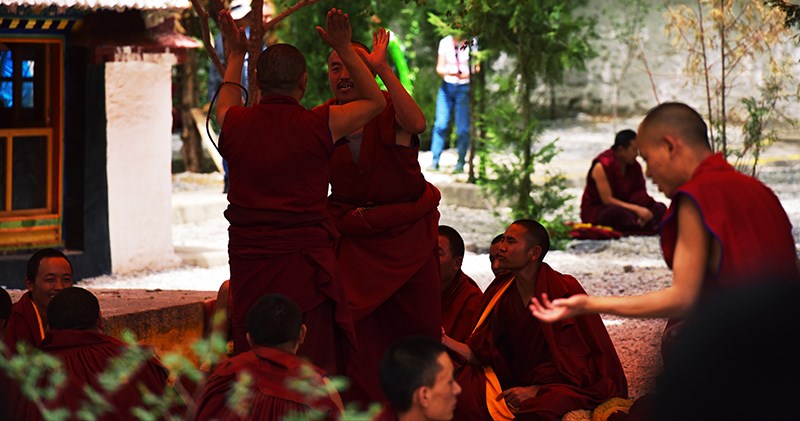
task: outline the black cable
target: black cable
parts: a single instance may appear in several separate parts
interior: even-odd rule
[[[229,84],[237,86],[244,92],[244,103],[245,107],[248,104],[249,98],[247,89],[241,84],[234,82],[227,81],[223,81],[217,89],[209,104],[209,110],[206,117],[206,128],[209,139],[217,151],[221,154],[218,146],[218,142],[214,142],[213,137],[211,133],[210,126],[210,117],[215,104],[222,87],[226,84]]]

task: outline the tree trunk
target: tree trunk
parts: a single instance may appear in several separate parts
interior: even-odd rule
[[[179,67],[179,71],[181,86],[181,117],[182,125],[181,138],[183,143],[181,151],[186,170],[192,172],[201,172],[202,152],[201,142],[191,115],[191,110],[198,102],[198,98],[195,77],[198,66],[198,61],[197,52],[193,50],[189,50],[186,54],[185,62]]]

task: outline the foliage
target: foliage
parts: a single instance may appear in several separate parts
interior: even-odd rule
[[[64,421],[70,419],[95,420],[113,409],[106,398],[128,382],[144,363],[155,355],[151,348],[139,346],[131,332],[125,331],[122,338],[128,347],[123,353],[110,360],[105,371],[99,375],[100,391],[87,386],[84,390],[85,399],[80,402],[76,412],[72,413],[66,408],[53,408],[52,402],[66,383],[66,376],[60,360],[35,348],[20,344],[16,353],[11,357],[6,357],[4,345],[0,340],[0,370],[19,385],[23,397],[35,404],[45,421]],[[166,353],[160,360],[169,371],[168,386],[161,395],[156,395],[142,385],[138,386],[144,406],[131,409],[133,417],[140,420],[179,420],[191,418],[196,408],[195,403],[203,389],[207,372],[194,364],[192,360],[201,361],[201,367],[214,366],[221,362],[227,351],[227,341],[221,333],[223,329],[214,329],[208,339],[199,339],[192,344],[193,360],[177,352]],[[309,366],[300,376],[289,383],[289,387],[302,392],[311,399],[326,394],[330,390],[344,390],[347,386],[347,381],[341,378],[335,378],[324,384],[310,380],[312,371]],[[255,380],[250,373],[243,372],[239,374],[227,403],[240,417],[246,417],[249,409],[246,405],[250,391],[250,386]],[[376,403],[366,411],[361,411],[354,407],[348,407],[339,419],[345,420],[371,420],[381,409]],[[285,419],[296,421],[311,421],[322,417],[318,410],[304,414],[292,414]],[[224,313],[218,313],[214,319],[215,326],[220,326],[224,318]],[[193,383],[194,395],[185,387]]]
[[[486,177],[480,180],[494,198],[495,204],[510,204],[513,218],[523,217],[537,219],[553,228],[554,240],[558,241],[559,232],[564,233],[561,222],[569,211],[563,207],[569,197],[565,192],[566,181],[563,176],[545,171],[536,173],[553,160],[558,151],[555,142],[543,143],[539,141],[542,124],[536,119],[537,109],[533,91],[540,87],[546,87],[551,94],[550,103],[551,112],[555,101],[554,87],[563,81],[565,73],[570,70],[583,70],[587,60],[595,55],[589,40],[596,38],[593,19],[575,13],[586,1],[565,2],[552,0],[523,1],[511,2],[496,0],[472,0],[455,5],[439,4],[444,16],[442,20],[470,35],[479,35],[481,47],[495,61],[510,59],[510,66],[496,66],[488,60],[480,66],[487,72],[487,85],[493,91],[485,112],[478,115],[476,125],[486,133],[485,141],[489,156],[486,162]]]
[[[564,205],[571,197],[563,192],[568,186],[566,178],[561,174],[545,169],[561,150],[556,146],[557,140],[541,143],[540,138],[543,127],[541,122],[534,118],[524,126],[519,123],[518,111],[514,102],[500,99],[506,97],[514,78],[507,76],[497,96],[498,100],[489,105],[491,122],[488,127],[485,141],[488,150],[505,152],[495,152],[488,165],[494,177],[483,180],[483,184],[492,197],[494,206],[511,206],[511,212],[508,216],[511,220],[522,219],[534,219],[540,221],[550,231],[554,249],[563,248],[566,242],[566,231],[564,224],[572,210]],[[527,182],[536,180],[536,186],[532,188]],[[523,160],[527,155],[530,159],[526,164]]]
[[[787,28],[794,28],[800,32],[800,4],[792,4],[783,0],[766,0],[765,4],[784,13],[785,17],[784,23]]]
[[[757,64],[768,61],[768,72],[762,83],[776,89],[778,94],[769,94],[779,100],[787,97],[783,92],[792,80],[793,67],[787,64],[787,56],[782,53],[782,48],[789,36],[788,30],[782,25],[786,17],[780,10],[771,8],[760,2],[745,0],[727,0],[723,1],[697,0],[696,8],[685,5],[670,7],[666,15],[667,20],[666,31],[673,36],[673,45],[686,54],[686,72],[694,82],[705,85],[707,104],[707,117],[710,124],[712,148],[720,151],[727,157],[734,152],[730,144],[727,127],[729,122],[738,120],[742,109],[729,101],[736,89],[741,87],[740,78]],[[758,147],[746,146],[743,150],[760,152],[769,142],[769,136],[762,134],[750,133],[750,140],[761,143]],[[771,112],[764,113],[752,104],[748,108],[747,101],[743,102],[750,119],[760,119]],[[773,109],[780,108],[780,101],[773,102],[765,96],[763,104]],[[766,131],[767,124],[750,125],[748,131],[759,127]]]

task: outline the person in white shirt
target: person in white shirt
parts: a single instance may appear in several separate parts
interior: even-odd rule
[[[432,169],[438,171],[440,157],[445,145],[445,135],[451,119],[451,115],[455,114],[455,129],[457,136],[456,146],[458,151],[458,160],[454,170],[460,173],[463,169],[467,151],[469,147],[470,138],[469,85],[471,73],[478,71],[478,66],[470,66],[470,55],[477,51],[477,39],[465,40],[458,36],[446,36],[439,42],[436,71],[443,79],[437,95],[435,120],[433,129],[431,150],[433,154]]]

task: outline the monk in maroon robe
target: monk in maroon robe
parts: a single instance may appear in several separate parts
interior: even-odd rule
[[[641,166],[636,159],[638,152],[635,132],[631,130],[624,130],[617,133],[613,146],[596,157],[587,176],[586,184],[581,203],[581,218],[583,222],[611,227],[616,230],[628,234],[641,234],[650,235],[655,234],[667,207],[647,194],[644,177]]]
[[[299,307],[285,296],[278,294],[265,295],[251,307],[247,317],[248,336],[252,346],[250,350],[233,357],[220,365],[209,378],[198,402],[195,419],[200,420],[279,420],[289,414],[297,415],[311,412],[321,415],[324,420],[337,420],[342,410],[342,403],[338,394],[327,381],[322,370],[298,357],[296,353],[306,336],[306,330]],[[246,374],[251,377],[247,396],[233,407],[228,401],[237,381]]]
[[[521,219],[511,224],[504,234],[498,257],[499,266],[511,273],[498,277],[487,289],[483,298],[481,312],[474,331],[465,345],[445,337],[445,345],[460,354],[468,363],[457,376],[457,380],[464,390],[456,411],[455,420],[513,419],[524,420],[557,420],[570,411],[581,409],[591,410],[608,399],[627,396],[627,383],[613,344],[599,316],[572,318],[557,324],[544,323],[530,316],[527,304],[532,296],[546,294],[562,297],[586,293],[574,277],[556,272],[542,260],[549,248],[548,232],[538,222]]]
[[[439,341],[429,337],[416,337],[405,338],[394,344],[388,349],[382,359],[380,367],[380,382],[389,403],[375,421],[437,421],[454,419],[454,411],[461,388],[454,378],[454,366],[449,357],[445,347]]]
[[[27,263],[25,284],[28,290],[13,306],[11,314],[6,324],[5,343],[10,352],[15,352],[17,343],[24,342],[33,347],[39,347],[48,329],[47,309],[52,298],[62,289],[72,286],[72,268],[71,264],[64,254],[56,249],[41,249],[33,254]]]
[[[225,215],[231,225],[229,229],[230,290],[233,304],[231,318],[235,354],[247,350],[245,319],[250,306],[264,293],[277,292],[289,296],[299,305],[312,332],[299,352],[327,370],[337,373],[344,372],[348,351],[355,343],[353,328],[342,285],[337,273],[333,247],[337,234],[326,221],[325,207],[329,177],[328,173],[334,140],[361,126],[383,109],[385,101],[367,67],[350,47],[351,31],[348,16],[334,9],[328,13],[327,31],[317,28],[324,41],[342,54],[343,67],[348,67],[359,84],[360,100],[345,105],[325,106],[311,112],[298,104],[305,91],[307,79],[305,59],[300,51],[288,44],[279,44],[264,50],[258,60],[259,88],[264,95],[256,106],[243,107],[240,89],[231,83],[221,87],[217,115],[222,128],[219,150],[228,163],[230,184],[228,199],[230,203]],[[225,76],[226,82],[238,82],[248,44],[243,29],[239,30],[228,12],[221,11],[222,26],[230,51]]]
[[[438,190],[424,179],[417,158],[419,147],[418,134],[425,130],[425,118],[418,106],[402,86],[386,61],[386,49],[390,35],[381,28],[373,37],[373,50],[370,54],[362,44],[352,48],[359,49],[387,87],[387,105],[380,115],[345,136],[346,143],[335,148],[331,164],[331,191],[328,208],[341,235],[336,254],[349,303],[352,309],[358,342],[357,364],[352,365],[347,373],[352,382],[348,399],[370,402],[383,400],[378,379],[379,360],[387,347],[399,339],[411,335],[425,335],[440,338],[441,323],[437,250],[438,203],[440,198]],[[349,104],[361,97],[354,90],[360,83],[342,69],[340,52],[333,51],[328,59],[330,87],[336,97],[327,104]]]
[[[453,227],[440,225],[438,238],[440,266],[442,318],[442,328],[445,334],[460,342],[465,342],[468,338],[472,331],[483,293],[474,280],[461,271],[464,253],[464,243],[460,234]]]
[[[709,297],[731,287],[773,279],[800,281],[800,276],[791,223],[779,200],[769,188],[756,179],[736,172],[721,155],[713,152],[708,141],[707,126],[698,112],[683,103],[664,103],[651,110],[639,126],[639,152],[647,164],[647,173],[663,193],[673,199],[664,221],[661,233],[662,250],[666,262],[673,272],[672,285],[665,289],[635,296],[621,297],[590,297],[582,295],[564,299],[533,301],[531,308],[535,316],[547,322],[586,313],[606,313],[630,317],[661,317],[670,318],[664,339],[668,342],[678,332],[673,327]]]
[[[151,394],[161,395],[165,389],[168,373],[164,366],[154,357],[147,359],[138,367],[125,367],[131,370],[130,374],[115,391],[106,391],[99,379],[99,375],[109,370],[111,361],[125,353],[129,346],[111,337],[100,333],[100,313],[98,301],[92,293],[82,288],[70,287],[60,292],[50,303],[48,310],[50,329],[42,345],[41,350],[60,360],[67,380],[53,400],[45,400],[45,405],[51,409],[66,408],[72,413],[71,420],[83,405],[91,401],[83,389],[90,387],[109,403],[109,409],[100,415],[99,420],[138,420],[131,410],[136,407],[145,407],[139,387],[145,387]],[[31,402],[20,400],[17,411],[17,419],[35,420],[41,418],[35,406]]]

